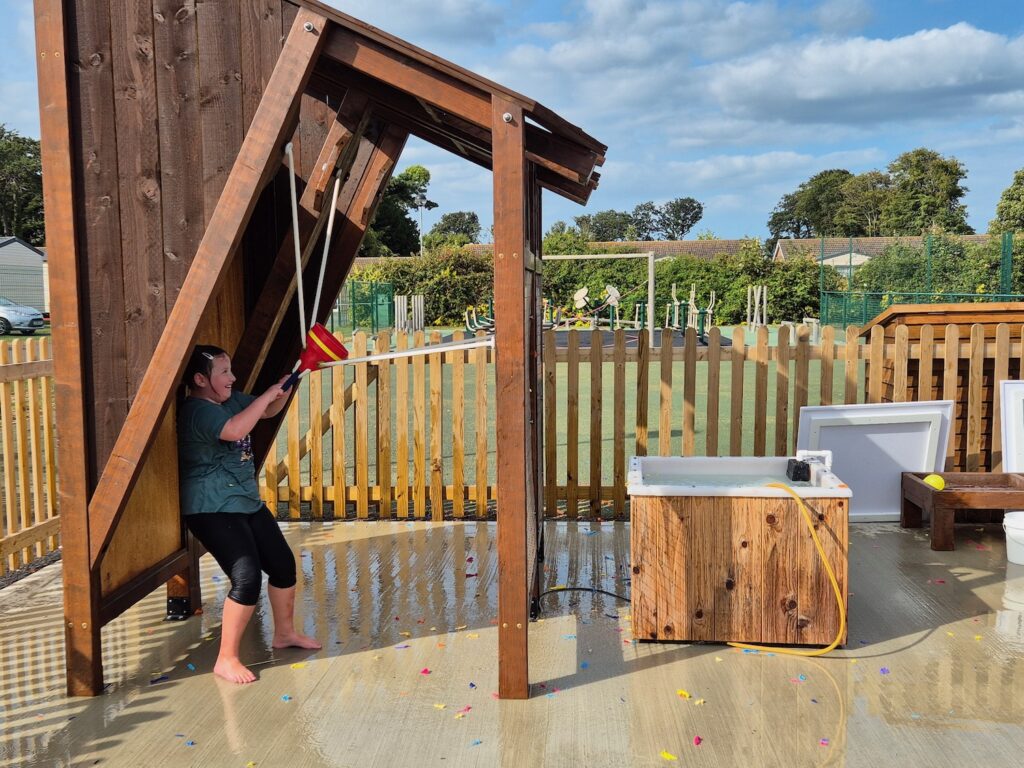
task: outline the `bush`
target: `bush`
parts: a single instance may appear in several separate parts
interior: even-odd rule
[[[422,256],[384,259],[370,266],[353,271],[351,279],[391,283],[395,294],[424,294],[424,307],[426,322],[431,325],[463,325],[465,308],[484,304],[491,298],[493,291],[493,267],[491,254],[476,255],[466,250],[455,248],[441,248]]]

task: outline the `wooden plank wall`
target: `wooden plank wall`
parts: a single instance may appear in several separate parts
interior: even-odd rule
[[[618,331],[609,347],[590,346],[591,331],[571,332],[564,346],[556,347],[554,334],[548,332],[543,343],[545,515],[585,519],[627,515],[624,468],[628,457],[645,450],[662,455],[789,455],[795,450],[801,406],[896,400],[892,386],[870,376],[871,365],[907,382],[902,400],[956,399],[956,428],[950,444],[950,469],[1000,470],[996,379],[1019,377],[1023,328],[1002,326],[995,341],[956,326],[928,328],[920,341],[877,336],[863,345],[852,326],[839,345],[834,328],[823,329],[821,344],[811,344],[804,327],[780,336],[780,346],[769,346],[767,329],[760,329],[749,347],[735,333],[732,346],[724,345],[718,328],[709,335],[709,346],[645,348],[626,344],[626,332]],[[483,349],[442,355],[439,362],[422,357],[311,377],[335,375],[334,383],[317,383],[322,392],[334,392],[333,402],[321,407],[319,432],[304,426],[317,420],[314,412],[299,422],[306,400],[292,402],[294,432],[278,447],[281,458],[261,481],[267,503],[282,502],[297,518],[308,501],[316,518],[326,509],[336,517],[408,517],[422,518],[487,516],[487,500],[499,497],[489,462],[494,450],[491,352]],[[310,450],[357,467],[348,478],[322,467],[322,489],[314,491],[309,482]],[[425,337],[396,334],[396,348],[423,346]],[[922,359],[935,372],[929,385],[913,373]],[[373,342],[357,332],[354,349],[373,349]],[[611,456],[595,449],[597,435],[612,445]],[[374,452],[360,447],[368,440],[379,447],[371,465],[363,459]],[[343,423],[349,437],[340,448],[333,438]],[[389,450],[385,455],[381,423],[387,423]],[[437,408],[438,386],[443,388],[442,408]],[[658,410],[653,418],[647,414],[648,401]],[[648,435],[648,423],[659,431]]]
[[[286,0],[70,0],[67,5],[71,118],[80,270],[84,276],[82,334],[87,341],[84,398],[88,404],[86,429],[90,442],[87,486],[94,486],[106,461],[195,254],[229,172],[276,63],[297,7]],[[182,546],[177,503],[176,445],[172,405],[103,563],[103,592],[115,589]],[[288,177],[283,172],[263,193],[253,227],[220,292],[206,312],[200,331],[201,340],[232,350],[242,334],[248,307],[266,275],[260,265],[270,262],[287,227],[274,217],[275,200],[285,199]],[[310,136],[305,144],[315,155],[319,123],[327,108],[313,100],[297,133]]]

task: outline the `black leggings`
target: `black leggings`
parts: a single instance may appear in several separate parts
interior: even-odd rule
[[[242,605],[253,606],[258,602],[262,578],[261,571],[268,574],[270,586],[283,589],[296,585],[296,562],[293,554],[272,514],[264,505],[260,510],[254,513],[209,513],[189,514],[184,516],[187,527],[211,554],[230,579],[232,587],[227,597]]]

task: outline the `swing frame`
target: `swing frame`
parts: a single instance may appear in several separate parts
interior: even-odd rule
[[[200,608],[197,544],[184,532],[178,507],[174,398],[188,354],[196,341],[216,343],[232,353],[239,388],[257,391],[275,382],[301,346],[296,286],[316,284],[308,264],[334,208],[339,220],[324,266],[324,295],[338,294],[408,137],[414,135],[494,172],[497,401],[506,404],[497,415],[499,696],[511,699],[529,696],[527,629],[531,596],[538,595],[542,477],[540,355],[541,189],[585,205],[597,183],[606,147],[547,107],[313,0],[264,0],[273,13],[256,13],[252,2],[239,3],[239,18],[198,19],[186,9],[172,21],[112,0],[35,0],[44,185],[51,281],[64,580],[67,686],[70,695],[96,695],[103,689],[101,627],[166,582],[170,612],[184,618]],[[282,160],[286,143],[298,143],[296,239],[274,223],[287,217]],[[253,434],[254,452],[262,462],[281,417],[265,420]],[[240,61],[238,78],[197,67],[203,56]],[[154,41],[152,56],[139,59],[135,40],[148,30]],[[317,307],[313,322],[324,321],[331,302]],[[139,98],[114,101],[114,93],[129,89]],[[193,98],[201,86],[209,98]]]

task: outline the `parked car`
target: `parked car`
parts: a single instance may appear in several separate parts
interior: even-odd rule
[[[18,331],[25,335],[30,335],[44,326],[43,314],[34,308],[18,304],[0,295],[0,335],[9,334],[13,331]]]

